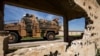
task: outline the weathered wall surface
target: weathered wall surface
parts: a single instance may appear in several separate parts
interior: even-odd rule
[[[55,43],[44,45],[37,47],[23,48],[16,51],[7,55],[8,56],[95,56],[96,52],[95,44],[93,43],[87,42],[86,40],[86,42],[83,40],[75,40],[75,42],[74,40],[69,48],[68,48],[66,43],[63,42],[59,43]]]
[[[5,55],[8,51],[8,34],[9,33],[0,31],[0,56],[5,56]]]
[[[84,9],[87,13],[89,18],[88,17],[89,22],[88,23],[87,28],[84,33],[85,33],[83,39],[87,40],[91,42],[96,42],[100,40],[100,30],[99,32],[100,28],[99,24],[100,22],[100,18],[99,14],[100,16],[100,10],[99,12],[100,8],[99,4],[95,1],[97,0],[90,0],[92,1],[88,0],[75,0],[76,3]],[[99,48],[99,47],[98,46],[98,48]]]
[[[3,56],[4,55],[3,46],[3,41],[4,39],[1,35],[0,37],[0,56]]]
[[[87,19],[88,21],[87,27],[84,33],[85,33],[83,37],[83,39],[87,40],[88,41],[96,44],[98,49],[99,48],[100,48],[99,45],[100,47],[100,44],[97,43],[100,43],[100,25],[99,27],[100,19],[100,13],[99,9],[100,11],[100,6],[97,1],[98,0],[75,0],[75,2],[85,10],[89,18]]]
[[[100,8],[100,7],[98,3],[97,4],[97,0],[74,0],[77,5],[78,5],[85,10],[88,16],[87,20],[86,18],[87,22],[87,26],[84,32],[83,39],[79,40],[76,40],[71,43],[71,45],[67,50],[67,56],[96,56],[97,49],[100,48],[100,25],[99,27],[100,19],[100,15],[99,17],[100,14],[100,10],[99,12]]]
[[[33,47],[20,49],[16,51],[13,53],[6,55],[9,56],[66,56],[66,55],[65,51],[66,53],[67,43],[62,42],[60,43],[54,43],[46,45],[44,45],[37,47]]]
[[[66,55],[69,56],[95,56],[96,55],[96,51],[95,44],[93,43],[87,42],[89,41],[81,40],[76,40],[72,42],[70,47],[67,49]]]

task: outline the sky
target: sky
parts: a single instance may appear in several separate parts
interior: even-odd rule
[[[26,8],[17,7],[5,4],[7,5],[5,5],[4,14],[5,14],[4,17],[4,21],[7,23],[8,22],[21,20],[22,17],[27,13],[32,14],[39,18],[40,19],[52,20],[53,19],[57,17],[61,20],[59,20],[61,24],[63,21],[63,17],[51,14],[41,12],[33,10],[25,9]]]
[[[85,25],[85,18],[83,17],[81,18],[75,19],[68,22],[69,26],[69,30],[75,30],[80,31],[84,31]]]
[[[50,14],[38,11],[34,10],[27,9],[19,7],[8,5],[6,4],[4,8],[4,19],[5,23],[17,22],[20,21],[23,16],[27,13],[32,14],[39,18],[40,19],[42,19],[51,20],[55,18],[59,18],[60,25],[63,25],[63,17],[61,16]],[[83,17],[81,18],[69,21],[68,23],[69,25],[69,30],[74,30],[83,31],[84,29],[85,23],[85,19]]]

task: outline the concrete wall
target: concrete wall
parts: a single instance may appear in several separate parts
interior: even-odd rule
[[[90,42],[94,42],[96,44],[97,48],[100,48],[100,24],[99,26],[100,20],[100,13],[99,9],[100,11],[100,6],[97,1],[98,0],[90,0],[92,1],[88,0],[75,0],[76,4],[77,4],[85,10],[88,16],[88,18],[86,19],[88,22],[87,26],[84,33],[83,39],[88,40]]]
[[[6,53],[8,53],[8,33],[6,32],[0,31],[0,56],[5,56]]]
[[[59,31],[59,35],[56,36],[64,36],[64,31]]]
[[[65,54],[66,50],[68,44],[63,42],[59,43],[55,43],[44,45],[37,47],[33,47],[20,49],[14,52],[7,55],[8,56],[66,56],[66,52]]]
[[[80,35],[84,32],[82,31],[68,31],[68,35],[70,36],[75,35]],[[62,25],[59,32],[59,35],[56,36],[64,36],[64,32],[63,27]]]
[[[71,43],[71,46],[68,47],[68,44],[63,42],[58,43],[54,43],[40,46],[37,47],[23,48],[16,51],[7,55],[8,56],[95,56],[96,54],[96,52],[95,43],[91,43],[86,41],[87,40],[76,40]]]
[[[84,32],[82,31],[69,31],[68,34],[69,36],[80,35]],[[64,36],[64,31],[59,31],[59,35],[56,36]]]
[[[88,42],[85,40],[76,40],[72,42],[70,47],[67,49],[66,55],[69,56],[95,56],[96,55],[96,51],[95,44],[93,43]]]
[[[69,36],[76,35],[80,35],[84,32],[82,31],[69,31],[68,34]]]
[[[56,36],[64,36],[64,31],[63,27],[65,26],[61,26],[60,30],[59,31],[59,35]]]
[[[71,45],[67,50],[67,56],[96,56],[96,52],[98,48],[99,50],[100,46],[100,25],[99,27],[100,19],[100,13],[99,9],[100,11],[100,6],[97,1],[98,0],[74,0],[75,3],[85,10],[88,16],[87,17],[89,18],[85,19],[89,22],[88,23],[84,32],[83,39],[72,41]]]

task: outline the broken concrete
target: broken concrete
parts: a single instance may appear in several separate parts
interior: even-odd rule
[[[100,48],[99,45],[100,47],[100,44],[98,44],[100,41],[100,30],[99,32],[100,28],[99,24],[100,22],[100,18],[99,20],[100,16],[100,12],[99,9],[100,11],[100,6],[97,1],[98,0],[90,0],[92,1],[88,0],[75,0],[76,4],[77,4],[81,7],[86,11],[88,16],[92,22],[93,23],[89,23],[87,26],[87,30],[86,28],[85,33],[83,39],[90,41],[88,42],[93,42],[97,44],[97,48],[99,48]],[[86,38],[86,34],[89,35],[87,39]],[[90,22],[90,21],[89,20],[89,22]]]
[[[0,56],[5,56],[6,53],[8,53],[8,32],[0,31]]]
[[[67,50],[67,55],[70,56],[96,56],[96,52],[99,47],[100,49],[100,30],[99,32],[100,28],[99,24],[100,22],[100,18],[99,20],[100,16],[99,17],[100,13],[100,10],[99,12],[100,8],[100,7],[98,3],[97,4],[97,0],[74,0],[76,4],[77,4],[86,11],[87,14],[89,18],[86,20],[89,20],[88,23],[87,27],[84,32],[83,39],[79,40],[77,40],[73,41],[71,45]]]
[[[65,53],[67,47],[67,43],[62,42],[60,43],[56,43],[44,45],[37,47],[23,48],[18,50],[13,53],[6,55],[9,56],[66,56]]]
[[[96,55],[96,51],[95,44],[93,43],[91,43],[85,40],[76,40],[72,42],[70,47],[68,48],[66,54],[67,52],[67,56],[95,56]]]

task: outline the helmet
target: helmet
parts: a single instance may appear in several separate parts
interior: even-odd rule
[[[30,14],[26,13],[26,17],[29,17],[29,15]]]

